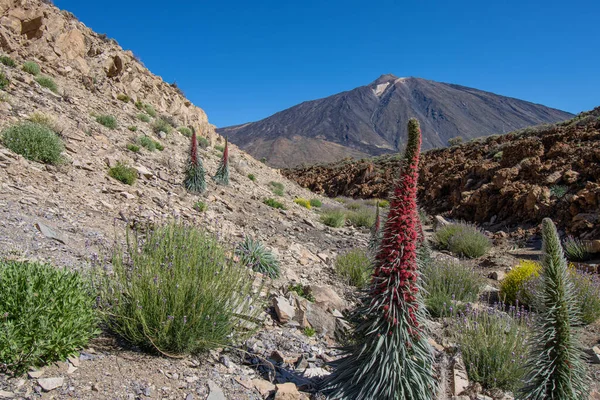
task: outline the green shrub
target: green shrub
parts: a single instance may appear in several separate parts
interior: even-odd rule
[[[60,138],[49,128],[43,125],[27,121],[12,126],[2,131],[2,142],[7,148],[29,160],[50,164],[59,164],[62,160],[61,154],[64,149],[64,146]]]
[[[309,200],[302,198],[298,198],[294,199],[294,202],[302,207],[309,209],[312,207]]]
[[[389,208],[390,204],[388,200],[379,200],[379,206],[382,208]]]
[[[179,127],[178,130],[180,133],[187,137],[191,137],[192,135],[192,130],[190,128],[184,127]]]
[[[140,149],[141,148],[137,145],[130,143],[128,144],[127,144],[126,148],[131,151],[135,153],[138,153]]]
[[[37,75],[41,72],[38,64],[34,62],[30,61],[24,63],[22,69],[26,72],[32,75]]]
[[[61,130],[53,116],[39,112],[33,112],[27,119],[27,120],[38,124],[43,125],[51,129],[53,132],[57,133]]]
[[[128,130],[133,131],[131,132],[136,132],[138,130],[137,126],[128,126]]]
[[[263,203],[273,208],[279,209],[286,210],[286,209],[285,205],[280,202],[277,201],[277,200],[270,198],[266,198],[268,199],[263,200]]]
[[[569,235],[563,242],[563,247],[565,255],[569,261],[586,261],[592,258],[591,250],[590,246],[580,240],[575,238]]]
[[[350,284],[359,288],[365,287],[370,281],[371,276],[373,272],[373,268],[372,261],[366,251],[362,249],[353,249],[344,254],[339,255],[336,259],[335,266],[336,273]]]
[[[368,207],[363,206],[353,211],[347,212],[347,218],[350,223],[356,227],[372,227],[375,222],[375,209]]]
[[[322,204],[321,200],[314,198],[312,199],[310,199],[310,205],[313,207],[319,208],[323,205]]]
[[[280,269],[279,262],[276,256],[270,251],[259,241],[247,236],[236,248],[235,254],[239,257],[241,263],[246,266],[256,271],[266,275],[273,279],[277,278],[280,273]]]
[[[136,108],[140,110],[143,109],[144,105],[140,100],[136,100],[134,104]]]
[[[297,295],[310,301],[312,302],[316,301],[314,297],[307,287],[305,287],[301,284],[290,284],[288,287],[288,291],[296,293]]]
[[[471,258],[477,258],[482,256],[488,252],[491,246],[490,240],[476,227],[472,225],[464,223],[455,223],[446,225],[438,229],[435,234],[435,239],[439,248],[448,250],[460,256]]]
[[[43,87],[47,88],[53,92],[57,94],[58,88],[56,84],[53,79],[47,76],[42,75],[35,78],[36,82],[42,86]]]
[[[503,151],[499,151],[493,155],[493,160],[497,162],[500,162],[502,160],[503,156]]]
[[[29,368],[63,360],[87,344],[92,337],[99,333],[97,329],[97,320],[94,308],[95,297],[90,288],[79,274],[61,269],[56,269],[49,265],[8,261],[0,261],[0,336],[0,370],[5,369],[16,374],[24,373]]]
[[[0,71],[0,89],[4,90],[10,83],[10,81],[3,72]]]
[[[464,141],[464,139],[462,137],[458,136],[448,140],[448,145],[451,146],[457,146],[463,143]]]
[[[202,201],[195,202],[194,209],[199,212],[203,212],[207,210],[208,208],[207,204],[206,203]]]
[[[6,66],[11,67],[16,67],[16,63],[15,62],[11,57],[4,55],[2,56],[0,56],[0,63]]]
[[[172,131],[172,127],[168,122],[161,118],[157,118],[154,122],[152,126],[153,131],[156,133],[163,132],[168,134]]]
[[[600,279],[597,274],[587,273],[571,268],[570,271],[570,276],[574,286],[578,305],[579,305],[580,318],[583,323],[587,325],[594,322],[600,318]]]
[[[504,302],[511,304],[516,304],[517,299],[521,304],[530,305],[532,300],[529,289],[533,281],[539,274],[541,267],[537,262],[526,260],[521,260],[517,266],[512,269],[500,283],[500,295]]]
[[[117,99],[121,101],[127,103],[131,101],[130,97],[125,94],[118,94],[117,97]]]
[[[152,106],[148,104],[144,104],[143,107],[146,113],[152,117],[156,117],[157,114],[155,110]]]
[[[164,150],[164,146],[159,142],[158,141],[154,141],[156,149],[160,151],[163,151]]]
[[[441,317],[447,315],[450,311],[451,306],[456,311],[460,304],[474,302],[478,299],[478,295],[484,285],[484,279],[472,268],[466,266],[454,261],[432,261],[421,265],[423,288],[425,293],[425,303],[430,313],[433,317]]]
[[[115,166],[109,169],[109,176],[125,184],[129,185],[133,185],[137,179],[138,171],[134,168],[130,167],[123,163],[118,162]]]
[[[273,181],[272,180],[269,184],[273,193],[274,194],[278,196],[283,196],[284,194],[284,185],[281,183]]]
[[[363,208],[365,204],[361,201],[348,201],[345,203],[346,209],[354,211],[359,210]]]
[[[249,174],[247,175],[248,179],[249,179],[254,182],[255,180],[256,182],[256,176],[253,174]]]
[[[208,148],[210,145],[210,144],[207,138],[201,137],[200,136],[197,140],[200,147],[204,149]]]
[[[260,160],[261,163],[265,164],[267,163],[267,159],[264,157],[263,156]]]
[[[117,122],[115,117],[111,115],[100,115],[96,117],[96,121],[100,124],[106,127],[111,129],[115,129],[117,126]]]
[[[214,148],[219,151],[222,152],[223,152],[225,147],[222,145],[215,145]]]
[[[171,126],[171,128],[177,128],[178,124],[174,117],[172,115],[164,114],[160,116],[160,118]]]
[[[151,152],[155,150],[156,150],[156,144],[157,142],[153,140],[153,139],[146,135],[141,135],[143,136],[139,136],[137,140],[140,145],[145,148],[149,151]]]
[[[342,227],[345,223],[346,219],[346,213],[341,209],[327,209],[322,211],[320,218],[323,223],[328,226],[336,228]]]
[[[316,334],[316,330],[314,328],[307,326],[303,329],[304,336],[305,335],[308,337],[312,337]]]
[[[550,194],[560,199],[564,197],[568,190],[568,187],[564,185],[554,185],[550,187]]]
[[[525,358],[528,352],[528,340],[530,333],[529,327],[531,318],[527,312],[521,309],[511,308],[508,314],[504,312],[502,303],[493,308],[481,311],[468,307],[464,313],[458,313],[451,323],[451,329],[466,366],[468,376],[471,381],[480,383],[486,389],[498,388],[503,390],[516,391],[522,384],[522,379],[525,372]]]
[[[260,287],[253,291],[254,276],[249,270],[233,262],[214,235],[194,227],[176,223],[171,223],[148,231],[145,235],[128,233],[127,247],[123,251],[117,248],[112,259],[113,274],[101,272],[99,286],[105,321],[110,329],[134,345],[164,354],[173,355],[199,352],[226,346],[252,333],[257,316],[264,309],[259,301]]]
[[[137,118],[143,122],[147,122],[146,123],[150,122],[150,117],[148,115],[144,114],[139,114],[138,113]]]

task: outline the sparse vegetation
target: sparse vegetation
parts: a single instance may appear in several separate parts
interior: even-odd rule
[[[138,153],[140,149],[140,147],[139,146],[135,144],[130,143],[128,144],[127,144],[126,148],[131,151],[135,153]]]
[[[312,207],[309,200],[302,198],[296,198],[295,200],[294,198],[294,203],[295,203],[302,207],[309,209],[313,208]]]
[[[190,128],[181,126],[183,127],[179,127],[178,130],[181,134],[187,137],[191,137],[192,135],[192,131]]]
[[[214,148],[219,151],[222,152],[223,152],[225,147],[222,145],[215,145]]]
[[[138,171],[134,168],[130,167],[126,164],[121,162],[117,162],[117,164],[109,169],[109,176],[125,184],[129,185],[133,185],[137,179]]]
[[[301,284],[297,283],[299,284],[290,284],[288,287],[288,291],[296,293],[297,295],[310,301],[314,303],[315,299],[308,289]]]
[[[279,209],[286,210],[286,208],[284,204],[272,198],[268,198],[264,200],[263,199],[263,203],[273,208]]]
[[[201,148],[204,149],[208,148],[210,145],[210,143],[207,138],[203,137],[199,137],[198,139],[198,143]]]
[[[125,94],[118,94],[117,97],[117,99],[123,102],[127,103],[131,101],[131,98]]]
[[[111,115],[100,115],[96,117],[96,122],[110,129],[115,129],[117,126],[117,121],[115,117]]]
[[[284,194],[284,185],[281,183],[273,181],[272,180],[269,184],[273,193],[274,194],[278,196],[283,196]]]
[[[336,258],[335,267],[336,273],[350,284],[360,289],[366,286],[370,281],[371,276],[373,272],[373,265],[371,259],[365,250],[361,249],[353,249],[345,253],[340,255]]]
[[[151,120],[149,116],[145,114],[141,114],[141,113],[137,115],[137,118],[143,122],[144,122],[148,123]]]
[[[592,258],[590,246],[578,239],[572,236],[568,236],[563,242],[563,246],[564,252],[568,260],[573,261],[586,261]]]
[[[143,104],[143,108],[146,113],[150,116],[152,117],[156,117],[157,114],[155,110],[151,105],[147,104]]]
[[[330,209],[323,209],[320,217],[322,223],[326,225],[331,227],[336,228],[342,227],[345,223],[346,219],[346,214],[343,209],[335,208]]]
[[[279,277],[280,271],[279,261],[275,255],[263,245],[263,243],[248,236],[246,236],[242,242],[236,247],[235,253],[239,258],[241,263],[257,272],[264,274],[273,279]]]
[[[128,126],[128,130],[133,131],[131,132],[136,132],[138,130],[137,126]]]
[[[204,212],[208,209],[208,205],[204,202],[202,201],[197,201],[194,205],[194,209],[199,212]]]
[[[570,267],[570,277],[574,286],[574,290],[579,308],[580,319],[585,325],[590,324],[596,321],[600,318],[600,277],[594,273],[586,273]]]
[[[2,55],[1,57],[0,55],[0,63],[6,66],[11,67],[16,67],[16,64],[14,60],[10,57],[6,55]]]
[[[173,128],[172,127],[168,122],[161,118],[157,118],[152,125],[152,128],[155,133],[163,132],[167,134],[171,132]]]
[[[28,61],[24,63],[22,67],[23,71],[35,76],[36,75],[40,74],[41,71],[39,66],[36,62]]]
[[[510,271],[502,281],[500,285],[500,295],[503,301],[509,304],[516,304],[517,299],[522,304],[527,305],[531,305],[530,287],[533,283],[534,280],[539,274],[541,267],[537,262],[528,260],[522,260],[519,264]]]
[[[10,81],[6,75],[1,71],[0,72],[0,89],[4,90],[10,83]]]
[[[92,337],[99,333],[97,329],[97,318],[93,307],[95,298],[85,280],[79,274],[45,264],[10,261],[0,261],[0,337],[0,371],[4,370],[18,375],[27,371],[29,367],[38,367],[56,361],[62,360],[87,344]]]
[[[312,198],[314,199],[310,199],[310,205],[313,207],[318,208],[322,207],[322,201],[316,198]]]
[[[35,123],[46,126],[54,132],[57,133],[61,130],[55,118],[50,115],[39,112],[33,112],[27,119],[32,122]]]
[[[316,334],[316,330],[313,328],[308,326],[303,329],[303,331],[304,335],[308,337],[312,337]]]
[[[375,222],[375,208],[366,206],[362,206],[352,211],[348,212],[346,217],[349,222],[356,227],[364,227],[371,228]]]
[[[47,88],[53,92],[56,93],[58,92],[58,88],[56,84],[53,79],[47,76],[42,75],[35,78],[36,82],[41,86]]]
[[[440,249],[448,250],[460,256],[471,258],[477,258],[486,254],[492,245],[488,237],[476,227],[472,225],[464,223],[456,223],[454,224],[449,224],[438,229],[435,234],[435,238],[437,245]]]
[[[568,187],[564,185],[554,185],[550,187],[550,191],[551,195],[556,197],[560,199],[564,197],[568,190]]]
[[[101,272],[99,286],[104,319],[109,328],[130,343],[158,353],[173,355],[199,352],[225,346],[250,334],[256,326],[253,322],[262,310],[258,297],[261,290],[253,290],[252,285],[254,278],[249,270],[235,263],[213,235],[194,227],[176,223],[171,223],[146,232],[143,241],[141,235],[128,233],[127,247],[123,250],[117,248],[112,259],[113,275]]]
[[[61,139],[51,129],[44,125],[28,121],[24,121],[3,130],[1,136],[2,142],[7,148],[31,161],[35,161],[54,165],[59,164],[62,160],[61,152],[65,149]]]
[[[250,174],[247,175],[248,179],[249,179],[254,182],[255,180],[256,182],[256,177],[255,175],[250,173]]]
[[[448,140],[449,147],[450,146],[457,146],[463,143],[464,141],[464,139],[462,137],[458,136]]]
[[[143,147],[147,149],[148,151],[152,152],[156,150],[162,151],[164,148],[162,144],[157,141],[146,135],[142,135],[137,138],[137,142]]]

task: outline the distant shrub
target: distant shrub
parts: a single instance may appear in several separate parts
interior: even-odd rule
[[[253,270],[266,275],[273,279],[277,278],[279,276],[280,272],[279,262],[275,255],[262,244],[263,243],[248,236],[246,236],[244,240],[236,247],[235,253],[239,258],[241,264],[253,269]]]
[[[288,287],[288,291],[296,293],[297,295],[306,299],[312,302],[316,301],[315,300],[315,299],[311,292],[305,287],[301,284],[290,284]]]
[[[265,164],[267,163],[267,159],[264,157],[263,156],[260,160],[261,163]]]
[[[127,144],[126,148],[131,151],[135,153],[138,153],[140,149],[140,147],[139,146],[135,144],[130,143],[128,144]]]
[[[503,151],[499,151],[495,153],[492,158],[493,158],[494,161],[499,162],[502,160],[503,156]]]
[[[575,238],[572,236],[568,236],[563,242],[563,247],[565,254],[568,260],[573,261],[586,261],[592,258],[591,249],[588,245],[580,240]]]
[[[3,144],[8,148],[14,152],[21,155],[29,160],[50,164],[59,164],[62,160],[61,154],[64,150],[64,146],[60,138],[48,127],[37,123],[26,121],[17,124],[3,130],[1,135]]]
[[[458,304],[474,302],[478,300],[478,295],[484,285],[484,280],[474,269],[455,261],[431,261],[420,266],[425,296],[425,303],[430,313],[433,317],[440,317],[449,315],[451,308],[457,311]]]
[[[294,199],[294,202],[302,207],[309,209],[312,207],[309,200],[302,198],[298,198]]]
[[[32,75],[37,75],[41,72],[40,69],[39,65],[37,63],[30,61],[28,61],[24,63],[22,67],[23,71],[24,71]]]
[[[322,211],[320,218],[322,222],[326,225],[331,227],[338,228],[344,225],[346,220],[346,213],[341,209],[327,209]]]
[[[151,105],[147,104],[143,104],[143,109],[144,109],[146,113],[152,117],[156,117],[157,114],[155,110]]]
[[[117,126],[117,122],[115,117],[111,115],[100,115],[96,117],[96,121],[100,124],[110,129],[115,129]]]
[[[199,137],[198,139],[198,143],[201,148],[205,149],[209,147],[210,145],[210,143],[207,138],[203,137]]]
[[[358,227],[372,227],[375,221],[375,211],[373,208],[364,206],[352,211],[348,212],[346,216],[348,220],[353,226]]]
[[[335,266],[336,273],[350,284],[359,288],[365,287],[370,281],[373,270],[372,261],[367,252],[362,249],[353,249],[344,254],[339,255],[336,259]]]
[[[148,115],[139,113],[141,114],[136,115],[138,116],[136,117],[143,122],[150,122],[150,117]]]
[[[286,210],[285,209],[287,208],[283,204],[274,199],[270,198],[266,198],[268,199],[263,200],[263,203],[273,208]]]
[[[130,167],[123,163],[118,162],[115,166],[109,169],[109,176],[125,184],[129,185],[133,185],[137,179],[138,171],[134,168]]]
[[[316,198],[312,198],[314,199],[310,199],[310,205],[313,207],[320,208],[322,205],[322,201]]]
[[[491,246],[490,240],[476,227],[472,225],[464,223],[455,223],[446,225],[438,229],[435,234],[435,239],[439,248],[448,250],[460,256],[471,258],[477,258],[482,256],[487,253]]]
[[[0,56],[0,63],[6,66],[11,67],[16,67],[16,63],[15,62],[11,57],[5,55],[1,55],[3,56]]]
[[[255,180],[256,182],[256,176],[253,174],[249,174],[247,175],[248,179],[249,179],[254,182]]]
[[[281,183],[273,181],[272,180],[269,184],[274,195],[283,196],[284,194],[284,185]]]
[[[157,150],[162,151],[164,150],[164,146],[160,143],[161,142],[155,141],[155,146]]]
[[[161,119],[167,123],[173,128],[177,128],[178,126],[178,124],[174,117],[172,115],[164,114],[160,116],[160,120]]]
[[[9,261],[0,261],[0,337],[0,371],[4,369],[18,375],[27,371],[29,367],[36,367],[62,360],[87,344],[92,337],[99,333],[97,329],[97,319],[94,309],[95,298],[86,282],[79,274],[47,265],[36,263]]]
[[[6,75],[1,71],[0,72],[0,89],[4,90],[10,83],[10,81]]]
[[[219,151],[222,152],[224,151],[224,146],[222,145],[215,145],[214,148]]]
[[[130,97],[125,94],[118,94],[117,97],[117,99],[123,102],[127,103],[131,101]]]
[[[194,227],[176,223],[170,223],[150,230],[142,235],[129,233],[125,250],[116,247],[112,261],[112,274],[100,272],[99,287],[104,319],[109,328],[130,343],[152,351],[174,355],[199,352],[226,346],[243,339],[254,331],[258,315],[263,309],[259,298],[260,288],[253,290],[254,276],[249,270],[235,263],[214,235]]]
[[[136,100],[134,104],[136,108],[141,110],[142,109],[144,108],[144,104],[140,100]]]
[[[448,141],[449,146],[456,146],[462,144],[464,141],[462,137],[458,136],[450,139]]]
[[[139,136],[137,140],[140,145],[145,148],[149,151],[152,152],[156,150],[156,144],[157,142],[153,140],[153,139],[146,135],[141,135],[143,136]]]
[[[202,201],[195,202],[194,209],[199,212],[203,212],[207,210],[208,208],[207,204],[206,203]]]
[[[346,204],[350,199],[343,197],[337,197],[333,199],[335,200],[333,201],[335,201],[342,204]]]
[[[568,190],[568,187],[564,185],[554,185],[550,187],[550,194],[560,199],[564,197]]]
[[[58,88],[56,84],[53,79],[47,76],[39,76],[35,78],[36,82],[42,86],[43,87],[47,88],[53,92],[57,94]]]
[[[161,118],[157,118],[154,122],[152,126],[153,131],[156,133],[163,132],[168,134],[172,131],[172,127],[168,122]]]
[[[137,126],[128,126],[128,130],[133,131],[131,132],[136,132],[138,130]]]
[[[192,135],[192,131],[190,128],[184,127],[179,127],[178,130],[181,134],[187,137],[191,137]]]
[[[345,203],[346,208],[350,210],[355,211],[364,208],[364,203],[361,201],[350,201]]]
[[[379,200],[379,207],[384,208],[389,208],[390,204],[388,200]]]
[[[504,302],[511,304],[516,304],[517,298],[521,304],[530,305],[532,300],[530,286],[535,278],[538,277],[541,270],[541,266],[537,262],[528,260],[521,260],[517,266],[512,269],[500,283],[500,295]]]

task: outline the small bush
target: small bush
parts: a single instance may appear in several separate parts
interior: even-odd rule
[[[96,122],[110,129],[115,129],[117,126],[117,122],[115,117],[111,115],[100,115],[96,117]]]
[[[277,278],[280,273],[280,269],[279,262],[275,255],[270,251],[259,241],[247,236],[236,248],[235,254],[239,257],[241,263],[246,266],[256,271],[266,275],[273,279]]]
[[[143,109],[144,104],[140,100],[136,100],[134,104],[136,108],[140,110]]]
[[[256,182],[256,176],[253,174],[249,174],[247,175],[248,179],[249,179],[254,182],[255,180]]]
[[[288,291],[296,293],[297,295],[306,299],[312,302],[316,301],[315,300],[314,296],[310,292],[308,289],[301,284],[290,284],[288,287]]]
[[[199,352],[226,346],[253,332],[254,323],[262,309],[259,299],[260,287],[253,291],[254,275],[248,270],[235,263],[213,235],[195,227],[172,223],[147,232],[144,239],[139,235],[128,234],[127,247],[123,251],[117,248],[112,259],[113,273],[101,273],[98,286],[101,290],[100,297],[104,312],[105,321],[110,329],[134,345],[160,353],[173,355]]]
[[[115,166],[109,169],[109,176],[125,184],[129,185],[133,185],[137,179],[138,172],[135,168],[129,167],[125,163],[118,162]]]
[[[144,104],[143,107],[143,108],[148,115],[152,117],[156,117],[157,114],[155,110],[152,106],[148,104]]]
[[[138,130],[137,126],[128,126],[128,130],[133,131],[131,132],[136,132]]]
[[[208,208],[207,204],[206,203],[202,201],[197,201],[199,202],[196,202],[193,208],[197,211],[200,212],[205,212]]]
[[[163,132],[168,134],[172,131],[172,127],[168,122],[161,118],[157,118],[154,122],[152,126],[153,131],[156,133]]]
[[[462,137],[458,136],[450,139],[448,141],[449,146],[456,146],[462,144],[464,141]]]
[[[149,151],[151,152],[156,150],[156,144],[157,142],[153,140],[153,139],[146,135],[142,135],[144,136],[139,136],[137,140],[140,145],[145,148]]]
[[[511,308],[508,314],[504,312],[502,303],[496,307],[480,311],[469,308],[463,313],[458,313],[451,323],[454,336],[464,361],[469,379],[480,384],[487,389],[498,388],[504,390],[516,391],[522,385],[522,381],[525,371],[525,363],[528,352],[528,339],[530,332],[531,319],[528,313],[522,309]]]
[[[154,141],[156,149],[160,151],[163,151],[164,150],[164,146],[159,142],[158,141]]]
[[[224,146],[222,145],[215,145],[214,148],[219,151],[222,152],[224,151]]]
[[[164,114],[160,116],[160,120],[161,119],[167,123],[173,128],[177,128],[178,124],[174,117],[171,115]]]
[[[423,264],[421,268],[423,287],[425,293],[425,303],[430,313],[434,317],[441,317],[447,315],[450,311],[451,306],[456,311],[460,304],[464,303],[475,302],[484,284],[483,278],[472,268],[465,266],[458,262],[450,261],[432,261]]]
[[[127,144],[126,148],[131,151],[135,153],[138,153],[140,149],[141,148],[137,145],[130,143],[128,144]]]
[[[569,235],[563,242],[563,248],[566,256],[569,261],[586,261],[592,258],[590,246],[580,240],[575,238]]]
[[[2,131],[2,142],[7,148],[29,160],[50,164],[59,164],[62,160],[61,154],[64,149],[64,146],[61,140],[51,129],[46,126],[32,122],[26,121],[10,127]]]
[[[323,205],[322,204],[321,200],[314,198],[312,199],[310,199],[310,205],[313,207],[319,208]]]
[[[16,67],[16,63],[15,62],[11,57],[4,55],[2,56],[0,56],[0,63],[6,66],[11,67]]]
[[[482,256],[488,252],[491,246],[490,240],[475,226],[463,223],[449,224],[438,229],[435,234],[435,239],[439,248],[448,250],[460,256],[471,258],[477,258]]]
[[[286,207],[281,203],[276,200],[271,198],[266,198],[268,199],[263,200],[263,203],[273,208],[279,209],[286,210]]]
[[[338,275],[346,280],[350,284],[359,288],[365,287],[370,281],[373,270],[372,261],[365,250],[359,249],[353,249],[346,253],[338,256],[335,263],[335,269]]]
[[[294,202],[302,207],[309,209],[312,207],[309,200],[302,198],[298,198],[294,199]]]
[[[200,147],[204,149],[208,148],[210,145],[210,144],[207,138],[201,137],[200,136],[197,140]]]
[[[150,122],[150,117],[148,115],[144,114],[139,114],[138,113],[137,118],[143,122],[147,122],[146,123]]]
[[[338,228],[344,225],[346,220],[346,213],[341,209],[328,209],[323,211],[320,217],[321,221],[326,225],[331,227]]]
[[[27,119],[32,122],[38,124],[43,125],[51,129],[53,132],[57,133],[61,130],[57,123],[55,118],[49,115],[43,113],[37,112],[32,113]]]
[[[525,305],[530,305],[532,299],[530,290],[530,286],[535,278],[538,277],[542,267],[537,262],[526,260],[522,260],[516,267],[512,269],[500,283],[500,295],[504,302],[515,305],[517,300]]]
[[[26,72],[32,75],[37,75],[41,72],[38,64],[34,62],[30,61],[24,63],[22,69]]]
[[[375,222],[376,213],[374,208],[368,207],[363,206],[354,211],[347,213],[347,218],[350,223],[356,227],[372,227]]]
[[[586,325],[594,322],[600,318],[600,277],[596,274],[587,273],[571,268],[570,273],[571,279],[574,285],[575,293],[579,307],[581,321]]]
[[[47,76],[39,76],[35,78],[36,82],[42,86],[43,87],[47,88],[53,92],[57,94],[58,88],[56,84],[53,79]]]
[[[272,180],[269,184],[273,193],[274,194],[278,196],[283,196],[284,194],[284,185],[281,183],[273,181]]]
[[[364,203],[361,201],[351,201],[345,203],[346,208],[352,211],[360,210],[360,209],[364,208]]]
[[[264,157],[263,156],[260,160],[261,163],[265,164],[267,163],[267,159]]]
[[[118,94],[117,97],[117,99],[123,102],[127,103],[131,101],[130,97],[125,94]]]
[[[494,154],[492,158],[493,158],[494,161],[499,162],[502,160],[503,156],[503,151],[498,151],[498,152]]]
[[[550,187],[550,191],[551,195],[556,197],[560,199],[564,197],[568,190],[568,187],[564,185],[554,185]]]
[[[316,330],[314,328],[307,326],[303,329],[304,336],[305,335],[308,337],[312,337],[316,334]]]
[[[24,373],[30,367],[39,366],[64,359],[86,345],[90,339],[98,333],[96,315],[93,307],[95,298],[85,280],[78,274],[66,270],[56,269],[49,265],[8,261],[0,261],[0,337],[0,371],[4,369],[16,374]]]
[[[4,90],[10,83],[10,81],[3,72],[0,71],[0,89]]]
[[[184,127],[179,127],[178,130],[180,133],[187,137],[191,137],[192,135],[192,130],[190,128]]]

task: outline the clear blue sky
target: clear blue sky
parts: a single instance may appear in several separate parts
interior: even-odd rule
[[[95,31],[116,39],[123,48],[132,50],[150,70],[168,82],[176,81],[190,99],[207,112],[210,121],[219,127],[258,120],[303,101],[323,97],[369,83],[384,73],[455,83],[543,104],[575,113],[600,105],[600,0],[497,0],[361,1],[347,0],[191,1],[123,0],[118,2],[87,0],[54,0],[57,6],[70,11]]]

